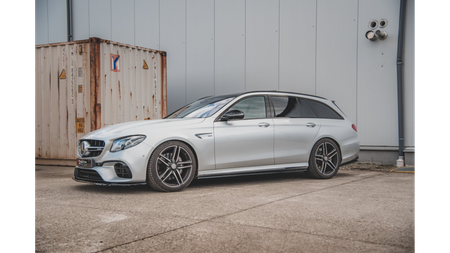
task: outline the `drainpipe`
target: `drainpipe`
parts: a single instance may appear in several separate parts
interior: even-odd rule
[[[401,0],[400,4],[399,25],[398,35],[397,58],[397,84],[398,106],[398,132],[399,140],[398,138],[399,144],[399,157],[397,161],[397,166],[400,167],[405,165],[404,156],[404,125],[403,114],[404,116],[403,109],[403,68],[404,34],[404,28],[406,0]]]
[[[66,0],[67,18],[67,41],[73,41],[73,30],[72,13],[72,0]]]

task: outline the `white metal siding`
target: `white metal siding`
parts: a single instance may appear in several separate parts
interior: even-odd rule
[[[414,18],[415,6],[415,1],[407,1],[406,8],[405,36],[404,61],[404,108],[405,146],[414,148],[415,144],[415,75],[415,63],[414,59],[415,55],[415,40],[414,36],[415,22]]]
[[[398,34],[398,25],[400,0],[380,0],[375,2],[371,1],[360,1],[359,6],[358,50],[358,102],[357,106],[358,114],[357,126],[360,133],[360,141],[361,145],[372,146],[398,146],[397,92],[396,63]],[[364,38],[365,34],[369,29],[369,22],[376,19],[378,22],[383,18],[388,20],[388,25],[384,28],[377,28],[388,33],[388,38],[384,40],[371,41]]]
[[[187,2],[186,10],[187,16],[186,24],[187,26],[187,50],[186,54],[187,58],[186,64],[187,62],[186,93],[186,99],[188,102],[196,100],[201,97],[214,95],[214,1],[206,0],[191,0]]]
[[[94,1],[89,1],[89,37],[97,37],[103,39],[110,40],[112,39],[111,12],[111,0],[96,0]],[[89,39],[87,38],[79,38],[82,39]],[[73,25],[76,26],[76,24]]]
[[[275,0],[247,0],[246,3],[246,84],[246,90],[274,90],[278,89],[278,67],[279,15],[279,1]]]
[[[135,0],[135,24],[134,28],[135,30],[135,45],[150,48],[156,49],[160,49],[159,42],[160,25],[159,6],[159,0]]]
[[[168,112],[172,112],[186,104],[186,25],[185,21],[186,15],[186,11],[185,0],[173,0],[169,1],[160,1],[160,49],[167,52],[167,64],[168,102]]]
[[[134,1],[124,0],[111,0],[111,19],[112,33],[111,37],[113,41],[119,41],[123,43],[134,45],[135,43],[135,20],[134,16],[135,10],[135,5]]]
[[[337,1],[333,0],[320,0],[317,6],[317,47],[316,70],[316,94],[335,101],[352,122],[356,122],[356,81],[357,59],[357,12],[358,0]]]
[[[246,21],[245,6],[245,1],[241,0],[216,0],[215,3],[215,95],[228,94],[235,92],[241,92],[245,91],[245,45],[246,47],[245,35],[246,31],[245,26]]]
[[[303,1],[287,0],[141,0],[128,1],[120,0],[73,0],[74,38],[78,40],[96,37],[167,51],[168,95],[168,113],[203,96],[264,89],[285,90],[319,95],[334,100],[358,127],[362,146],[398,146],[397,134],[396,69],[395,60],[399,5],[399,0],[362,1],[358,0],[307,0]],[[408,148],[414,145],[414,1],[407,1],[407,15],[404,66],[405,144]],[[64,1],[44,0],[36,2],[36,44],[44,44],[59,36],[67,36],[61,32],[66,25],[66,11],[61,11]],[[390,36],[384,41],[369,41],[363,36],[368,29],[369,19],[388,19],[386,30]]]
[[[311,94],[315,94],[315,83],[316,41],[316,0],[299,1],[295,0],[280,1],[280,64],[279,62],[280,76],[279,89],[285,91],[292,91]]]

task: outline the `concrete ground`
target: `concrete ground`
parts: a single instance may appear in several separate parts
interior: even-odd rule
[[[194,181],[185,191],[174,193],[158,193],[145,186],[125,187],[109,187],[78,183],[72,180],[73,168],[67,167],[36,166],[36,222],[35,247],[38,252],[273,252],[414,252],[414,174],[356,170],[341,170],[332,180],[316,180],[307,178],[303,173],[278,174],[202,180]]]

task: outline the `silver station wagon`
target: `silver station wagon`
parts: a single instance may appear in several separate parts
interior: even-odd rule
[[[332,101],[316,96],[288,92],[266,91],[257,91],[226,95],[206,97],[189,104],[160,120],[149,120],[122,123],[102,128],[88,134],[78,141],[78,157],[73,179],[77,181],[105,185],[132,185],[147,184],[156,191],[179,191],[188,186],[194,178],[214,177],[235,175],[295,171],[305,171],[311,178],[326,179],[332,178],[338,171],[340,165],[358,160],[359,154],[359,142],[356,127]]]

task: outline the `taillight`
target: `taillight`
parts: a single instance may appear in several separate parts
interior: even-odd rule
[[[352,127],[355,132],[357,132],[357,129],[355,125],[353,124],[352,123]]]

